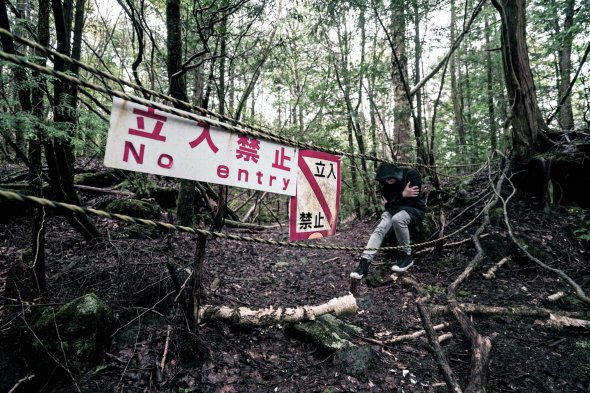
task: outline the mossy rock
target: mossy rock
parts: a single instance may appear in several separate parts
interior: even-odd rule
[[[98,362],[110,344],[110,335],[112,327],[112,313],[109,307],[95,295],[91,293],[80,297],[63,306],[57,311],[52,308],[45,308],[38,319],[30,326],[34,334],[30,343],[21,343],[28,348],[24,353],[28,362],[42,369],[50,365],[53,359],[67,359],[67,365],[71,372],[81,373],[89,369]],[[22,338],[27,339],[26,335]]]
[[[177,199],[179,194],[179,190],[175,188],[171,187],[162,187],[153,185],[155,186],[151,186],[145,194],[140,194],[140,197],[145,198],[152,198],[161,206],[166,209],[172,209],[176,207],[177,203]]]
[[[377,353],[370,345],[356,346],[347,347],[337,352],[334,356],[333,361],[334,365],[340,366],[344,373],[351,376],[360,377],[365,376],[367,371],[376,365],[377,361]]]
[[[74,179],[74,183],[79,185],[83,185],[93,187],[101,188],[110,187],[116,185],[122,181],[122,176],[114,171],[107,171],[105,172],[92,172],[79,174],[75,175]]]
[[[150,203],[141,200],[133,199],[119,199],[111,202],[106,206],[105,210],[110,213],[127,215],[133,217],[149,219],[150,218],[156,218],[158,215],[158,208]]]
[[[312,321],[296,323],[291,328],[290,333],[297,338],[311,342],[318,346],[322,351],[333,352],[349,346],[355,346],[347,339],[354,335],[363,335],[363,330],[356,326],[347,324],[330,314],[325,314]]]

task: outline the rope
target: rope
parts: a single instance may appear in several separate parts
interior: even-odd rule
[[[321,245],[305,243],[298,243],[268,239],[257,238],[211,231],[201,228],[194,228],[176,225],[164,222],[138,218],[120,214],[110,213],[104,211],[32,196],[13,192],[0,188],[0,198],[15,201],[40,205],[46,207],[62,210],[66,210],[82,214],[100,217],[132,224],[137,224],[154,228],[170,230],[193,234],[200,234],[208,237],[281,246],[296,248],[318,249],[344,251],[385,250],[394,250],[402,248],[402,246],[374,248],[333,246]],[[438,239],[421,243],[409,245],[412,249],[423,247],[437,243],[458,233],[470,226],[484,213],[482,209],[471,221],[461,228],[452,233]]]
[[[321,151],[332,154],[350,157],[356,157],[379,162],[388,162],[402,166],[414,166],[432,169],[437,168],[457,168],[473,166],[478,164],[463,164],[439,166],[388,160],[365,154],[354,153],[324,148],[283,137],[258,127],[250,125],[195,105],[121,79],[113,75],[98,69],[58,52],[40,45],[33,41],[14,35],[10,31],[0,28],[0,34],[44,53],[53,55],[61,60],[77,66],[92,74],[129,87],[141,92],[152,95],[187,109],[191,109],[204,115],[213,117],[223,121],[218,123],[211,122],[206,118],[186,116],[186,112],[177,110],[172,112],[154,102],[132,96],[93,84],[67,74],[56,71],[28,61],[19,57],[0,51],[0,58],[38,71],[47,75],[56,76],[69,82],[83,86],[110,96],[114,96],[147,106],[157,106],[159,110],[193,120],[201,121],[207,124],[231,130],[246,135],[270,140],[287,145],[305,149]]]

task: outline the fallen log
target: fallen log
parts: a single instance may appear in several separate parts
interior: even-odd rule
[[[544,308],[522,307],[502,307],[485,305],[468,303],[460,303],[459,305],[465,313],[477,316],[505,315],[512,316],[535,317],[535,318],[542,317],[548,318],[551,315],[557,315],[577,318],[590,316],[588,313],[578,312],[557,311]],[[433,315],[447,315],[451,314],[449,307],[445,305],[433,305],[431,311]]]
[[[255,326],[267,326],[279,323],[290,323],[313,320],[317,317],[325,314],[332,313],[337,316],[347,314],[354,314],[358,309],[356,300],[352,294],[332,299],[326,303],[320,305],[314,306],[305,305],[294,308],[277,308],[271,307],[257,310],[244,307],[231,308],[233,307],[206,305],[199,308],[195,313],[198,322],[202,322],[214,318],[228,321],[238,325]]]

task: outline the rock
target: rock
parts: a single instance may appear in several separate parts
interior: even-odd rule
[[[52,308],[47,308],[43,310],[39,318],[32,324],[31,329],[35,333],[32,338],[26,334],[23,339],[29,338],[32,342],[20,344],[29,347],[25,354],[29,364],[45,367],[55,359],[67,359],[67,367],[74,373],[81,373],[87,370],[100,361],[102,355],[109,345],[112,325],[112,314],[110,308],[94,294],[92,293],[78,298],[63,306],[57,312]],[[47,353],[52,354],[49,359]]]
[[[347,346],[355,346],[346,338],[350,338],[351,334],[358,335],[363,335],[363,330],[356,326],[348,324],[329,314],[325,314],[312,321],[298,323],[292,326],[292,332],[294,336],[313,343],[321,349],[325,351],[331,352],[339,350]]]
[[[356,346],[347,347],[339,351],[334,355],[333,362],[336,365],[340,366],[345,373],[356,377],[364,376],[366,371],[373,367],[376,363],[377,359],[377,355],[374,349],[370,345]]]
[[[153,205],[147,202],[135,199],[119,199],[111,202],[106,206],[105,211],[115,214],[121,214],[139,218],[156,218],[158,215],[158,209]]]

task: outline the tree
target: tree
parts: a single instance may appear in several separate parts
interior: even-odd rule
[[[509,117],[513,130],[512,139],[514,154],[514,161],[518,163],[528,162],[533,155],[546,150],[551,143],[545,134],[548,130],[538,105],[536,91],[530,65],[526,37],[526,0],[492,0],[493,5],[500,14],[503,67],[506,86],[510,106]]]

